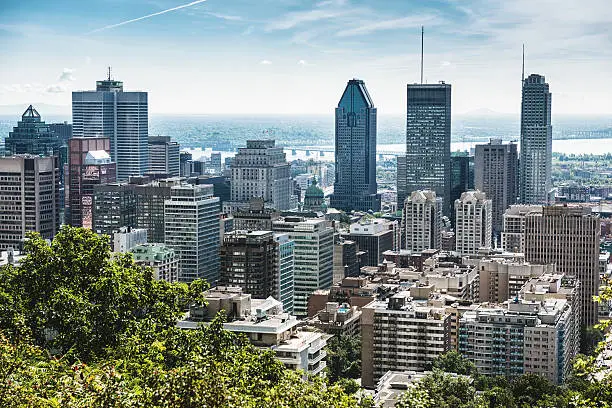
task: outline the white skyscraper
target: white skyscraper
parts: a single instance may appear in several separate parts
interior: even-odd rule
[[[436,192],[429,190],[418,190],[412,192],[409,197],[405,200],[404,207],[403,217],[405,237],[405,248],[414,252],[419,252],[428,249],[435,249],[440,248],[440,237],[442,217],[442,199],[436,196]]]
[[[112,159],[117,165],[117,180],[121,181],[126,180],[131,176],[144,174],[148,169],[149,165],[148,144],[148,92],[123,92],[123,82],[110,79],[110,70],[108,79],[96,82],[96,91],[76,91],[72,93],[73,131],[73,137],[108,137],[110,141]]]
[[[217,281],[219,274],[220,218],[220,209],[219,198],[213,196],[213,187],[209,185],[182,185],[171,188],[171,198],[165,201],[164,208],[165,238],[165,244],[174,249],[179,258],[179,281],[190,282],[196,279],[205,279],[213,286]]]
[[[483,247],[490,248],[492,235],[492,204],[491,200],[487,199],[485,194],[477,190],[463,193],[460,199],[455,201],[456,223],[456,251],[463,255],[468,255],[477,254],[479,249]]]

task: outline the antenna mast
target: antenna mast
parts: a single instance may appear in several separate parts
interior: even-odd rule
[[[525,47],[523,43],[522,48],[522,84],[524,84],[525,66]]]
[[[423,84],[423,65],[424,45],[424,26],[422,26],[421,39],[421,64],[420,79],[420,83]]]
[[[111,79],[111,68],[112,67],[108,66],[108,81],[112,80]]]

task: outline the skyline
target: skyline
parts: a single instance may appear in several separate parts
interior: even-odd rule
[[[263,0],[255,6],[246,0],[220,1],[141,0],[125,3],[118,0],[81,2],[61,0],[52,3],[36,1],[25,4],[11,1],[0,15],[0,47],[7,57],[0,61],[0,105],[39,103],[70,106],[71,91],[93,89],[96,81],[106,78],[106,66],[113,66],[113,77],[124,82],[126,91],[139,90],[149,91],[151,114],[330,114],[346,81],[354,77],[365,80],[380,114],[406,114],[406,84],[420,81],[420,26],[425,25],[425,79],[429,84],[442,80],[453,85],[453,112],[458,114],[484,109],[519,115],[520,111],[521,46],[526,45],[526,74],[542,73],[554,89],[553,114],[609,114],[612,102],[607,91],[612,87],[612,79],[606,73],[612,71],[612,36],[607,28],[612,21],[612,12],[603,0],[593,0],[588,8],[575,0],[531,2],[524,0],[514,2],[471,0],[459,3],[453,0],[430,2],[425,6],[411,1],[393,1],[333,0],[314,2],[299,0]]]

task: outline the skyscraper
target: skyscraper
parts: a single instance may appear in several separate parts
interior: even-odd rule
[[[179,282],[190,282],[196,279],[205,279],[212,287],[216,284],[219,274],[220,218],[219,198],[213,197],[213,187],[209,185],[183,185],[171,187],[171,198],[165,201],[164,217],[165,229],[165,244],[172,248],[179,257]]]
[[[442,221],[442,198],[437,198],[435,192],[428,190],[422,191],[413,191],[405,201],[403,216],[403,220],[405,236],[403,241],[405,242],[405,248],[414,252],[420,252],[427,249],[440,249],[440,237]]]
[[[239,148],[238,152],[231,162],[231,202],[223,203],[229,213],[239,208],[247,208],[250,199],[256,197],[262,198],[265,204],[280,211],[291,209],[290,199],[292,187],[292,181],[290,175],[290,168],[282,148],[275,146],[275,140],[248,140],[246,148]]]
[[[110,139],[110,156],[117,165],[117,179],[121,181],[127,180],[130,176],[143,175],[148,169],[148,92],[123,92],[123,82],[112,80],[109,72],[109,76],[106,80],[96,81],[96,91],[76,91],[72,93],[73,133],[73,137],[106,137]]]
[[[366,211],[371,210],[380,211],[380,197],[377,193],[376,172],[376,147],[377,111],[363,81],[355,79],[349,81],[335,111],[335,174],[334,193],[330,198],[331,207],[347,211],[354,210]]]
[[[22,118],[9,134],[5,141],[5,152],[7,156],[20,154],[43,155],[47,156],[54,155],[59,157],[61,142],[58,136],[51,130],[49,125],[42,121],[39,112],[30,105],[23,114]]]
[[[17,249],[21,248],[26,232],[33,231],[39,232],[43,238],[51,240],[59,230],[60,224],[59,191],[59,162],[57,157],[42,157],[31,155],[17,155],[9,157],[0,157],[0,250],[4,250],[10,247]]]
[[[456,151],[451,153],[451,192],[450,199],[451,204],[461,197],[463,193],[474,189],[474,156],[469,154],[467,151]],[[451,210],[450,218],[453,225],[455,221],[455,212]]]
[[[491,248],[492,224],[491,210],[492,206],[491,200],[482,192],[477,190],[467,192],[462,194],[461,198],[455,201],[456,221],[456,251],[463,255],[473,255],[478,253],[479,248]]]
[[[501,139],[491,139],[488,144],[477,144],[475,148],[475,188],[485,193],[488,198],[492,200],[492,214],[493,232],[496,237],[501,233],[503,225],[503,216],[505,211],[511,205],[516,203],[518,191],[518,158],[517,145],[513,143],[504,144]]]
[[[545,77],[537,74],[531,74],[527,79],[523,81],[522,92],[520,163],[520,202],[524,204],[546,204],[548,194],[551,188],[552,146],[551,103],[552,96],[549,90],[549,84],[545,82]]]
[[[434,190],[437,196],[443,198],[443,215],[450,215],[452,204],[450,199],[451,189],[451,156],[450,152],[451,134],[451,85],[441,82],[437,84],[408,84],[407,90],[406,156],[398,156],[398,208],[403,208],[404,201],[413,190]]]
[[[149,136],[148,140],[149,158],[149,173],[163,173],[170,177],[180,177],[180,146],[177,142],[171,141],[171,138],[167,136]]]
[[[528,262],[541,264],[548,263],[556,263],[557,272],[577,278],[580,282],[579,292],[582,305],[582,325],[588,327],[598,322],[598,305],[593,300],[593,296],[598,294],[600,279],[598,266],[599,258],[599,247],[601,230],[599,216],[591,214],[591,207],[569,206],[552,206],[543,208],[542,212],[533,211],[525,215],[525,258]]]
[[[68,192],[69,212],[66,218],[71,226],[93,228],[93,210],[94,186],[109,183],[116,181],[116,165],[111,159],[109,154],[110,142],[108,138],[78,138],[69,139],[69,188]]]

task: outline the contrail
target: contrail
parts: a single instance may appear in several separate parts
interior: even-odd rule
[[[163,14],[177,10],[193,6],[204,2],[208,0],[197,0],[189,3],[178,6],[147,15],[133,19],[121,22],[116,24],[108,25],[98,29],[91,31],[86,34],[90,34],[117,27],[121,26],[138,21],[146,19]]]

